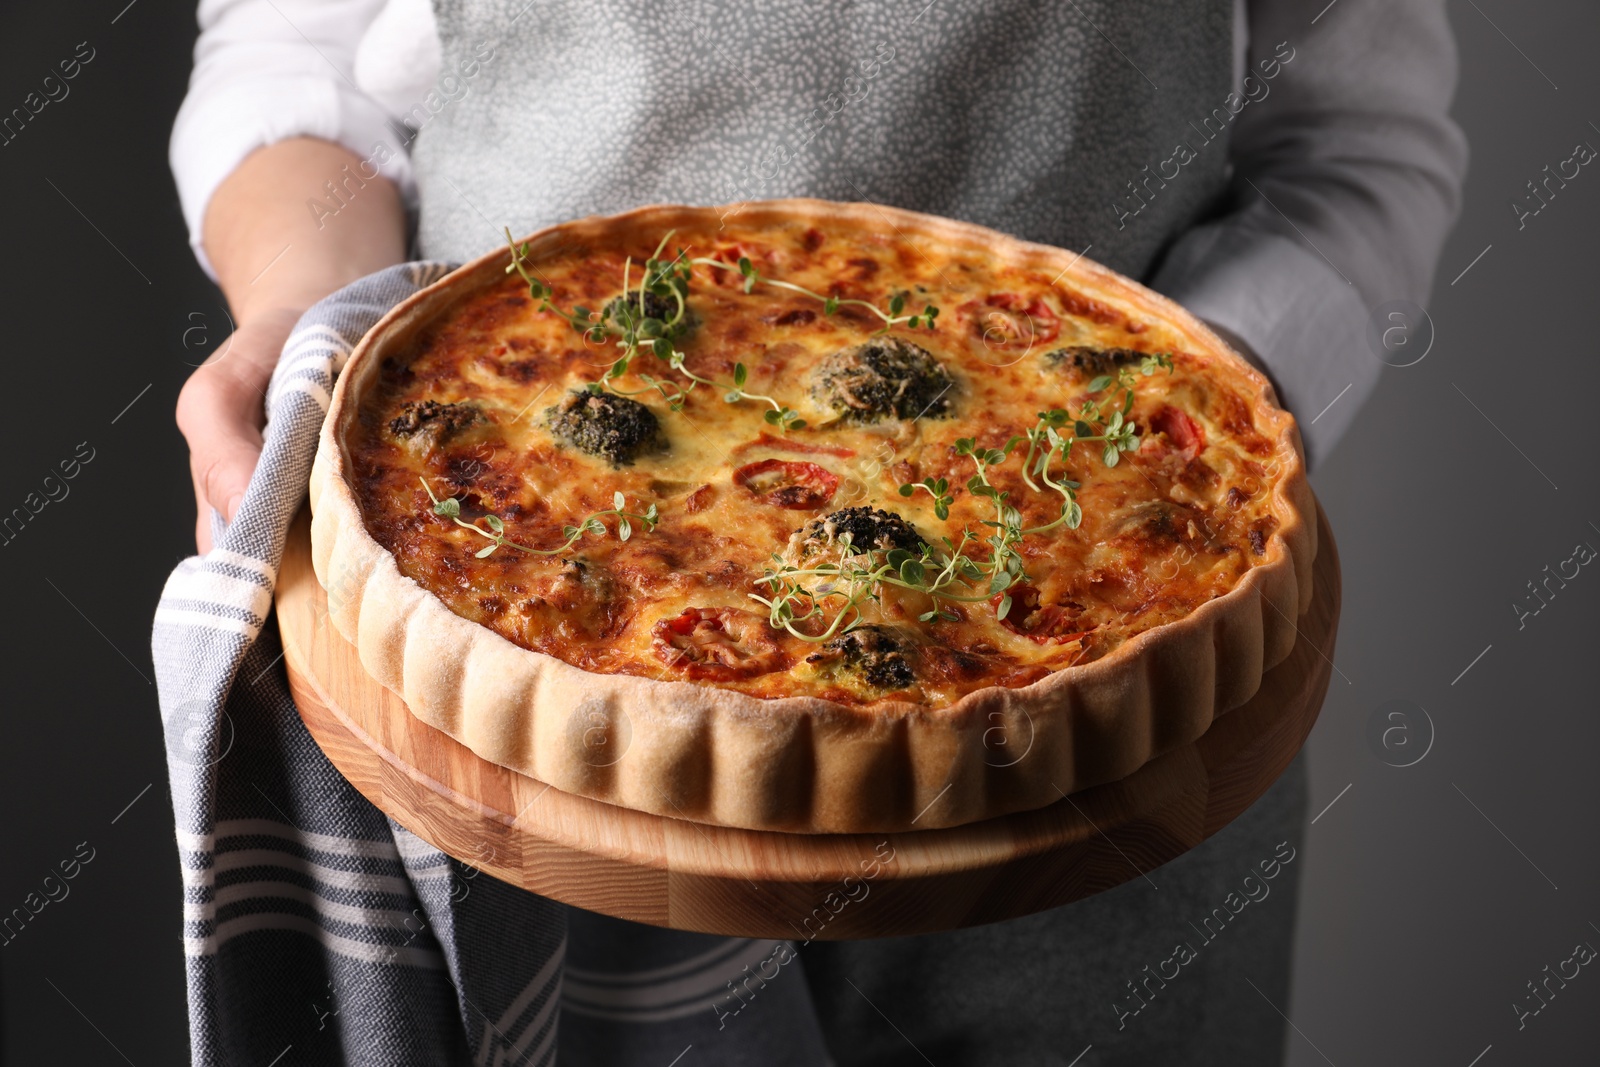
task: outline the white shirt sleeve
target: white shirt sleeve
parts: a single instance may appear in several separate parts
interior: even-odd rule
[[[1288,0],[1248,0],[1248,62],[1257,96],[1239,113],[1232,132],[1233,196],[1226,214],[1179,237],[1152,281],[1153,286],[1248,345],[1275,382],[1282,402],[1297,415],[1312,464],[1325,457],[1376,384],[1382,364],[1365,340],[1369,310],[1394,299],[1425,303],[1442,244],[1458,211],[1467,157],[1465,139],[1448,114],[1458,63],[1442,0],[1338,0],[1311,23],[1306,5]],[[1283,48],[1295,55],[1268,81],[1259,72]]]
[[[217,186],[253,150],[294,136],[312,136],[345,145],[397,183],[409,204],[416,196],[409,160],[390,122],[438,76],[438,42],[427,0],[202,0],[197,14],[201,29],[189,89],[175,122],[168,152],[192,246],[203,268],[214,277],[200,242],[205,211]],[[363,52],[387,54],[389,62],[364,62]],[[387,148],[374,159],[374,148],[381,143]]]

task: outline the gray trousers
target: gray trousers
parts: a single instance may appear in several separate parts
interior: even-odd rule
[[[839,1067],[936,1067],[1067,1065],[1092,1045],[1081,1067],[1264,1067],[1283,1063],[1292,943],[1307,797],[1305,753],[1261,799],[1211,840],[1172,862],[1096,897],[1020,919],[940,934],[856,942],[813,942],[801,948],[801,958],[832,1058]]]

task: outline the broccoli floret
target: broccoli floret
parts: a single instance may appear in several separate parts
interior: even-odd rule
[[[397,437],[410,437],[425,433],[440,442],[481,420],[484,416],[476,406],[464,403],[442,403],[432,400],[406,402],[388,425],[390,432]]]
[[[642,296],[643,317],[656,320],[663,324],[659,335],[674,340],[686,337],[695,324],[694,316],[686,308],[684,317],[675,324],[667,325],[677,310],[676,301],[670,296],[664,296],[647,290]],[[609,301],[606,306],[606,316],[609,323],[618,323],[624,306],[634,318],[640,317],[641,300],[638,290],[634,289]]]
[[[843,349],[825,358],[817,367],[812,392],[815,398],[840,418],[860,422],[873,422],[887,417],[914,419],[921,417],[942,417],[950,411],[954,378],[930,352],[910,342],[885,337]]]
[[[1103,349],[1084,346],[1072,346],[1051,351],[1047,356],[1051,363],[1077,376],[1089,378],[1113,374],[1122,366],[1137,364],[1145,358],[1146,353],[1126,348],[1115,348]]]
[[[861,551],[872,549],[884,550],[901,549],[914,554],[919,554],[926,541],[912,524],[897,514],[873,507],[856,506],[842,509],[807,523],[796,532],[802,557],[808,556],[848,534],[854,549]]]
[[[658,420],[647,406],[631,399],[613,394],[576,390],[567,394],[559,404],[546,410],[548,425],[554,435],[583,452],[604,458],[616,465],[629,464],[643,451],[660,447],[664,444]]]
[[[916,673],[914,667],[915,647],[903,634],[891,627],[872,625],[864,625],[826,642],[818,652],[808,656],[807,662],[825,670],[853,674],[874,687],[887,690],[905,689],[916,682]]]

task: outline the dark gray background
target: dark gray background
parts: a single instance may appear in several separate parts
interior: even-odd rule
[[[1600,1028],[1600,978],[1587,969],[1520,1032],[1511,1005],[1527,983],[1586,939],[1600,946],[1600,777],[1594,773],[1600,568],[1588,567],[1520,631],[1512,603],[1583,540],[1600,550],[1596,468],[1595,234],[1600,231],[1600,170],[1589,166],[1520,232],[1508,201],[1581,140],[1600,146],[1599,9],[1578,0],[1532,8],[1502,0],[1451,3],[1463,61],[1456,113],[1473,146],[1466,210],[1444,253],[1430,310],[1438,338],[1421,364],[1388,371],[1345,442],[1314,480],[1338,538],[1346,577],[1334,684],[1311,743],[1313,825],[1305,852],[1288,1064],[1482,1064],[1591,1062]],[[0,112],[8,112],[85,39],[97,50],[63,101],[49,105],[0,155],[7,373],[0,512],[8,512],[84,440],[96,451],[64,500],[50,505],[0,552],[7,713],[0,741],[0,912],[9,912],[84,841],[95,857],[0,955],[0,1062],[173,1064],[186,1059],[178,871],[148,647],[150,615],[165,574],[193,546],[186,454],[170,414],[186,372],[227,335],[225,311],[189,255],[165,158],[166,137],[186,80],[194,30],[191,4],[102,0],[80,5],[12,0],[0,8]],[[1366,739],[1369,716],[1393,698],[1425,707],[1436,735],[1425,759],[1405,769],[1384,764]]]
[[[1594,246],[1600,226],[1600,172],[1592,163],[1520,231],[1509,202],[1582,141],[1600,147],[1600,75],[1594,60],[1600,9],[1591,3],[1525,4],[1480,0],[1449,5],[1462,56],[1455,110],[1472,146],[1465,210],[1444,250],[1430,308],[1438,339],[1420,365],[1386,370],[1377,392],[1314,483],[1339,540],[1346,584],[1336,674],[1310,747],[1313,816],[1351,787],[1311,828],[1305,862],[1291,1018],[1305,1036],[1291,1035],[1289,1064],[1466,1066],[1492,1044],[1479,1066],[1597,1062],[1600,978],[1585,971],[1520,1031],[1511,1002],[1586,939],[1600,948],[1600,779],[1593,768],[1600,735],[1596,686],[1600,646],[1600,568],[1590,565],[1519,631],[1514,601],[1532,602],[1525,585],[1569,557],[1580,540],[1600,551],[1594,400],[1600,385],[1594,315],[1600,273]],[[1370,713],[1391,698],[1425,707],[1436,731],[1432,752],[1414,767],[1394,768],[1376,759],[1365,738]]]

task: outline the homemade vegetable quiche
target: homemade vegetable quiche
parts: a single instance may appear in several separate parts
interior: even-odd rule
[[[1295,618],[1310,601],[1316,526],[1297,428],[1264,378],[1179,307],[1084,258],[970,225],[871,205],[785,200],[727,208],[654,207],[555,227],[463,267],[394,309],[358,346],[338,381],[312,477],[314,559],[336,627],[358,647],[363,665],[419,716],[483,756],[567,791],[669,816],[753,828],[839,833],[947,826],[1049,803],[1076,789],[1124,776],[1161,752],[1199,737],[1215,716],[1247,700],[1296,641]]]

